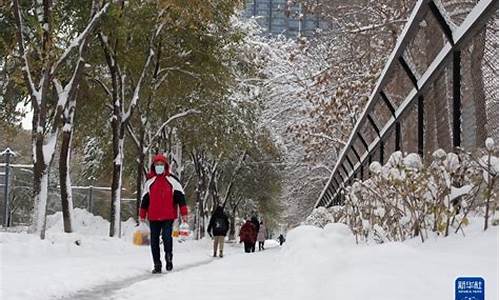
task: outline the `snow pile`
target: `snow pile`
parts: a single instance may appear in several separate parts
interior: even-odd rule
[[[353,246],[355,244],[355,240],[348,226],[338,223],[329,223],[324,228],[308,225],[300,226],[288,232],[287,239],[283,249],[285,264],[295,265],[294,266],[312,263],[314,262],[305,258],[312,258],[310,257],[319,258],[324,257],[324,253],[325,249],[331,249],[330,254],[335,256],[335,254]],[[317,261],[321,264],[324,260],[320,259]]]
[[[85,235],[92,235],[109,236],[109,222],[100,216],[94,215],[84,209],[74,208],[73,213],[73,224],[72,224],[74,233]],[[62,212],[59,211],[52,215],[47,216],[47,232],[50,234],[56,234],[64,232]],[[129,237],[132,233],[136,225],[134,219],[130,219],[125,222],[122,222],[122,237]]]
[[[355,244],[355,238],[347,226],[342,224],[327,224],[324,229],[311,226],[301,226],[290,231],[283,249],[282,266],[283,276],[286,280],[286,295],[279,296],[275,299],[345,299],[349,300],[366,299],[376,300],[381,299],[452,299],[454,292],[454,282],[457,277],[477,276],[485,278],[487,299],[498,299],[498,227],[482,232],[483,219],[471,217],[471,225],[466,228],[466,236],[454,235],[444,239],[432,237],[423,245],[418,238],[400,242],[392,242],[381,244]]]

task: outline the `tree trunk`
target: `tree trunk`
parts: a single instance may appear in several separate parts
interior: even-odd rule
[[[236,235],[235,226],[235,210],[233,210],[233,212],[230,217],[230,223],[229,240],[231,240],[232,241],[236,239],[235,233]]]
[[[44,144],[44,137],[42,133],[37,133],[34,152],[35,152],[34,174],[34,201],[33,224],[31,231],[39,234],[41,239],[45,239],[46,219],[46,213],[48,201],[48,175],[51,162],[53,158],[58,133],[58,129],[56,131],[50,134],[46,144]]]
[[[34,180],[33,184],[34,192],[33,196],[34,200],[33,222],[33,226],[30,231],[39,234],[41,239],[45,239],[46,214],[48,194],[48,166],[43,163],[43,154],[41,157],[37,154],[36,154],[38,162],[35,162],[34,167]],[[35,152],[39,152],[38,146]]]
[[[204,203],[203,199],[200,199],[198,203],[199,207],[198,206],[199,218],[199,230],[200,234],[199,235],[200,239],[204,237],[205,235],[205,220]]]
[[[64,109],[63,118],[63,128],[62,141],[59,162],[59,175],[61,199],[63,218],[64,232],[68,233],[72,232],[73,214],[73,203],[70,172],[70,164],[71,146],[73,134],[73,123],[76,106],[76,93],[69,102],[67,107]]]
[[[121,237],[120,223],[121,215],[120,217],[121,206],[120,208],[122,181],[123,150],[124,144],[124,125],[122,122],[121,115],[118,113],[112,123],[113,131],[113,174],[111,190],[112,193],[111,198],[110,237]],[[115,110],[120,108],[115,106]]]
[[[71,184],[70,172],[69,168],[70,156],[70,152],[72,136],[72,130],[70,129],[67,131],[63,131],[61,149],[59,161],[59,173],[60,189],[62,209],[63,216],[64,232],[68,233],[72,232],[72,218],[73,206]]]

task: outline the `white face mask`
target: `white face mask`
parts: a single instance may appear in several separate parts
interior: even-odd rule
[[[165,166],[163,165],[157,165],[153,166],[155,167],[155,173],[159,175],[164,173],[165,169]]]

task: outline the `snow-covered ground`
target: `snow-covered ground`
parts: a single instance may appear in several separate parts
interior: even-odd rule
[[[211,240],[174,243],[174,272],[160,275],[150,275],[151,260],[149,247],[139,247],[131,244],[131,234],[134,229],[134,222],[123,223],[124,238],[120,240],[107,238],[108,222],[80,210],[76,215],[78,233],[62,234],[60,215],[50,216],[47,239],[41,242],[37,237],[23,233],[0,233],[1,263],[1,299],[151,299],[182,298],[191,300],[202,299],[275,299],[346,299],[350,300],[373,299],[454,299],[454,282],[457,277],[484,277],[486,284],[486,299],[498,300],[498,227],[494,227],[485,232],[481,231],[481,220],[475,220],[465,229],[466,237],[461,234],[443,238],[430,239],[423,244],[417,239],[401,243],[389,243],[381,245],[356,245],[352,236],[345,226],[338,224],[327,225],[325,229],[309,226],[301,226],[289,232],[283,248],[269,240],[266,251],[249,254],[244,253],[240,244],[226,244],[226,256],[221,259],[211,258]],[[80,241],[80,246],[75,244],[76,239]]]

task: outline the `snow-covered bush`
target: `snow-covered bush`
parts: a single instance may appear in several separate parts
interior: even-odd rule
[[[429,163],[424,164],[419,155],[413,153],[406,155],[400,152],[393,153],[384,167],[378,162],[374,162],[370,165],[371,177],[363,181],[357,181],[343,191],[345,195],[344,206],[332,208],[327,216],[324,210],[316,209],[308,220],[309,224],[319,223],[324,226],[326,221],[341,222],[347,224],[356,236],[357,241],[373,240],[380,243],[387,241],[399,241],[418,236],[423,241],[432,233],[445,236],[460,231],[463,226],[468,224],[468,216],[483,216],[485,220],[484,230],[489,224],[498,225],[498,160],[493,140],[487,139],[486,148],[473,155],[460,149],[455,153],[447,153],[441,149],[435,150]]]
[[[313,210],[313,211],[307,218],[303,223],[305,225],[312,225],[323,228],[326,225],[335,221],[334,218],[330,212],[324,207],[320,207]]]

